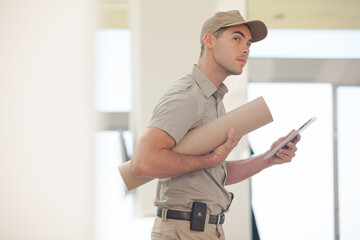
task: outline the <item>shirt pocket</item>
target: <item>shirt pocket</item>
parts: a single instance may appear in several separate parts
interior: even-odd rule
[[[203,117],[201,119],[201,123],[202,125],[207,123],[217,118],[217,113],[216,104],[212,102],[207,102],[205,105],[205,109],[203,115]]]

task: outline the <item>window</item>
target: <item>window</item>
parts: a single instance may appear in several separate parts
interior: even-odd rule
[[[280,131],[285,135],[287,129],[297,128],[310,117],[317,116],[318,120],[307,130],[302,133],[303,139],[299,144],[299,150],[293,163],[288,166],[276,166],[252,178],[252,201],[255,218],[261,239],[353,239],[360,235],[355,224],[359,222],[360,211],[357,204],[360,198],[353,188],[354,182],[358,181],[356,170],[357,161],[352,158],[359,155],[357,144],[360,134],[355,122],[359,122],[359,88],[360,50],[359,46],[360,30],[347,30],[271,29],[267,39],[256,44],[251,53],[249,76],[250,76],[249,93],[250,99],[260,95],[268,96],[267,100],[274,115],[275,122],[261,130],[249,134],[250,143],[257,154],[269,148],[274,139],[267,139]],[[282,223],[283,232],[277,232],[278,223]],[[293,182],[293,176],[302,183]],[[289,230],[297,233],[291,236]],[[274,196],[280,202],[274,202]],[[310,163],[308,159],[316,159]],[[346,38],[346,44],[341,43]],[[266,140],[267,145],[261,143]],[[291,207],[285,203],[292,203]],[[285,217],[288,221],[282,222]],[[274,226],[271,230],[268,226]]]
[[[269,149],[272,143],[280,137],[288,134],[290,130],[298,128],[311,117],[317,117],[317,121],[302,133],[302,139],[298,145],[298,152],[292,163],[272,167],[253,177],[251,181],[252,193],[252,204],[259,234],[261,240],[316,239],[334,239],[334,211],[333,158],[332,85],[330,84],[292,83],[249,83],[248,90],[249,101],[259,96],[264,96],[275,121],[249,134],[249,143],[256,155]]]
[[[359,168],[360,170],[360,163],[359,159],[360,153],[359,143],[360,129],[360,109],[358,105],[360,102],[360,87],[350,86],[345,87],[339,87],[337,90],[337,94],[338,98],[337,105],[338,112],[337,116],[338,126],[338,157],[339,191],[339,225],[340,239],[345,240],[360,239],[360,231],[359,227],[360,219],[360,193],[356,184],[360,182]]]
[[[96,98],[95,104],[98,111],[107,112],[129,112],[131,109],[131,37],[130,30],[124,29],[106,29],[100,30],[96,33],[96,54],[95,58],[96,78],[95,94]]]

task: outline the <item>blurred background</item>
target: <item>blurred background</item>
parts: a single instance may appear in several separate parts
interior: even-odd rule
[[[303,133],[296,158],[289,164],[273,167],[248,180],[227,188],[236,195],[224,224],[227,239],[234,240],[308,239],[347,240],[360,239],[360,194],[356,185],[360,180],[359,174],[360,100],[360,1],[356,0],[272,0],[181,0],[76,0],[50,1],[0,0],[0,239],[74,239],[78,240],[149,239],[154,216],[155,180],[131,192],[127,192],[116,167],[129,159],[136,142],[150,119],[153,108],[164,91],[177,79],[190,72],[200,53],[200,30],[204,21],[218,11],[237,9],[248,19],[262,19],[269,28],[268,38],[252,45],[249,62],[242,76],[229,77],[225,82],[230,91],[223,100],[228,111],[260,96],[264,96],[274,117],[274,122],[244,137],[227,160],[241,159],[266,151],[274,140],[299,127],[312,116],[318,120]]]

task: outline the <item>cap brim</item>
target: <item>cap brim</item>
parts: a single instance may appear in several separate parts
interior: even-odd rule
[[[267,35],[268,31],[266,25],[261,21],[257,20],[253,20],[251,21],[247,21],[243,22],[233,23],[223,26],[224,27],[236,26],[237,25],[245,24],[249,27],[252,37],[252,42],[255,42],[263,40]]]

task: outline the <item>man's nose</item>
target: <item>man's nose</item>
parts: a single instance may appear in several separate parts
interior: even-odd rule
[[[248,46],[246,46],[243,50],[243,54],[249,54],[250,52],[250,50]]]

